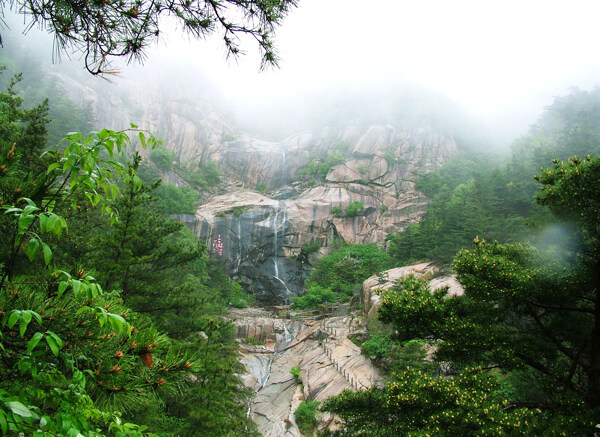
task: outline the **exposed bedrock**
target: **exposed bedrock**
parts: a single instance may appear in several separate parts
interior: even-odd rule
[[[331,251],[335,240],[340,239],[350,243],[376,243],[383,246],[387,234],[401,230],[420,219],[427,206],[426,198],[415,189],[415,182],[421,174],[440,168],[447,161],[459,154],[454,139],[426,129],[409,129],[392,125],[367,125],[349,120],[337,125],[291,135],[281,141],[267,141],[241,133],[202,91],[191,92],[178,81],[167,81],[159,87],[153,86],[150,77],[143,76],[137,80],[124,79],[124,92],[116,93],[111,87],[101,84],[73,83],[67,90],[75,101],[90,103],[100,127],[123,129],[132,121],[156,134],[173,153],[177,162],[191,173],[210,161],[218,163],[222,178],[221,195],[206,199],[194,215],[179,216],[206,244],[212,256],[219,258],[231,276],[242,281],[246,288],[266,303],[287,303],[291,296],[301,291],[312,262]],[[311,176],[303,178],[302,171],[313,158],[326,155],[333,145],[344,151],[345,161],[330,168],[324,179]],[[359,217],[341,217],[332,214],[334,206],[345,210],[352,201],[360,201],[366,208]],[[165,181],[182,187],[187,182],[172,170],[162,174]],[[308,244],[321,249],[311,253],[301,250]],[[68,77],[57,74],[59,80],[70,84]],[[140,152],[147,157],[148,150]]]
[[[328,317],[318,321],[309,319],[295,320],[275,318],[266,311],[255,309],[243,309],[230,312],[236,327],[236,336],[242,340],[240,344],[240,359],[248,373],[241,376],[243,383],[256,394],[249,405],[249,414],[256,423],[262,435],[268,437],[298,437],[302,435],[295,422],[294,412],[303,400],[323,401],[339,394],[345,389],[360,390],[369,388],[381,381],[383,377],[366,356],[361,355],[361,349],[348,338],[360,325],[358,320],[347,315]],[[336,429],[336,418],[328,414],[320,414],[318,428]],[[258,340],[257,333],[264,336],[260,341],[261,345],[248,344],[245,339]],[[293,367],[298,370],[298,381],[290,372]]]
[[[411,133],[388,126],[372,126],[360,135],[356,135],[354,149],[344,163],[332,167],[321,184],[311,187],[301,183],[291,183],[307,160],[310,137],[295,138],[287,150],[280,143],[269,143],[248,138],[227,142],[222,151],[222,166],[226,168],[232,181],[226,194],[213,197],[199,207],[195,216],[180,217],[206,244],[213,256],[220,258],[231,276],[242,281],[246,287],[262,301],[268,303],[288,303],[290,297],[300,292],[311,267],[311,261],[330,252],[337,239],[353,243],[384,243],[385,237],[419,220],[427,206],[427,201],[413,186],[419,174],[438,168],[457,151],[453,141],[424,131]],[[363,214],[356,217],[334,216],[334,206],[344,210],[353,201],[360,201],[365,207]],[[271,188],[272,197],[258,193],[251,188],[262,182]],[[307,245],[316,243],[321,248],[311,255],[302,249]]]

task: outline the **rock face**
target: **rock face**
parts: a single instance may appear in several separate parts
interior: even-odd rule
[[[382,376],[369,360],[361,354],[360,348],[347,338],[357,326],[350,317],[341,315],[327,318],[319,321],[307,319],[302,322],[270,317],[266,311],[244,309],[232,312],[237,330],[237,336],[241,339],[248,338],[249,327],[253,325],[255,332],[266,333],[265,345],[253,346],[241,341],[241,360],[249,373],[241,377],[245,385],[256,393],[249,406],[249,412],[264,437],[296,437],[301,435],[294,418],[294,412],[303,400],[315,400],[321,402],[340,393],[345,389],[358,390],[369,388],[381,381]],[[335,417],[325,414],[320,417],[320,427],[334,429],[336,425]],[[300,369],[299,385],[290,371],[294,366]],[[273,331],[275,338],[271,340]]]
[[[241,376],[244,385],[254,392],[255,396],[248,406],[248,413],[257,424],[261,435],[269,437],[297,437],[301,435],[294,418],[295,411],[303,400],[315,400],[321,402],[346,390],[364,390],[383,383],[382,374],[349,338],[364,335],[370,319],[376,317],[379,304],[379,296],[374,290],[390,288],[401,278],[411,274],[421,277],[430,278],[431,289],[449,286],[449,296],[463,294],[462,288],[453,276],[434,276],[439,273],[437,268],[430,262],[392,269],[370,278],[364,282],[360,297],[364,306],[364,316],[355,312],[353,318],[347,314],[347,307],[343,306],[330,316],[318,319],[308,316],[303,318],[298,314],[291,318],[280,317],[264,309],[249,308],[238,310],[231,310],[229,315],[236,328],[236,337],[240,343],[240,360],[249,373]],[[318,428],[334,430],[340,425],[338,419],[328,414],[320,414]],[[299,369],[298,381],[289,371],[293,368]]]
[[[265,303],[286,303],[292,295],[299,293],[315,259],[330,252],[335,241],[339,239],[349,243],[376,243],[383,246],[386,235],[402,230],[420,219],[427,206],[427,200],[414,187],[419,175],[438,168],[459,153],[454,140],[426,129],[407,129],[390,125],[368,125],[349,121],[340,125],[292,135],[280,141],[266,141],[238,132],[206,95],[182,86],[189,78],[165,78],[158,87],[154,78],[143,76],[132,79],[122,79],[118,88],[103,83],[85,84],[57,74],[58,79],[70,85],[65,88],[74,100],[91,103],[97,117],[98,127],[126,129],[132,121],[153,132],[175,153],[176,160],[190,172],[211,161],[217,162],[223,177],[222,195],[206,198],[195,215],[184,215],[179,218],[204,241],[212,255],[221,260],[229,274]],[[302,171],[313,157],[326,155],[332,146],[344,144],[344,161],[330,168],[325,177],[302,182]],[[344,210],[353,201],[360,201],[366,209],[357,217],[345,217],[332,214],[334,206]],[[181,186],[186,182],[173,172],[164,174],[165,181]],[[321,246],[320,250],[311,256],[301,249],[309,244]],[[210,89],[206,86],[194,89]]]
[[[414,181],[419,174],[438,168],[458,152],[453,141],[424,131],[408,132],[390,127],[373,126],[362,132],[350,128],[339,137],[356,141],[347,161],[330,169],[324,182],[317,186],[303,188],[303,183],[293,182],[308,159],[310,146],[323,143],[323,138],[307,135],[290,138],[282,143],[268,143],[250,139],[232,141],[225,144],[222,156],[224,166],[237,183],[228,187],[229,193],[214,197],[199,207],[195,217],[186,217],[185,222],[207,245],[213,256],[220,258],[232,277],[241,280],[251,292],[264,302],[289,302],[289,297],[299,292],[310,269],[309,259],[301,248],[313,242],[322,247],[316,256],[328,254],[337,239],[352,243],[383,243],[388,234],[403,229],[420,218],[427,205],[426,199],[414,189]],[[364,214],[356,217],[335,217],[333,207],[344,209],[353,201],[360,201],[365,207]],[[277,190],[271,198],[251,190],[260,183]]]
[[[430,278],[438,273],[438,268],[431,263],[422,263],[415,265],[407,266],[391,269],[384,272],[380,275],[375,275],[366,280],[363,284],[360,294],[360,299],[365,312],[369,319],[375,319],[377,316],[377,311],[380,305],[380,296],[376,290],[387,290],[395,286],[398,280],[411,274],[417,277]],[[448,287],[448,296],[462,295],[464,291],[461,285],[453,275],[441,275],[430,279],[429,284],[432,291],[439,289],[443,287]]]

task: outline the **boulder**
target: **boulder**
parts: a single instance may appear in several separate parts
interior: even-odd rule
[[[437,273],[439,269],[431,263],[422,263],[414,265],[401,267],[388,270],[383,272],[379,275],[374,275],[365,280],[361,288],[360,296],[360,300],[363,305],[364,311],[369,319],[377,319],[377,311],[381,302],[381,295],[376,291],[383,290],[387,290],[395,286],[397,281],[412,274],[417,277],[421,277],[430,278]],[[430,289],[434,291],[443,287],[449,287],[448,293],[448,297],[462,295],[464,291],[460,283],[457,281],[455,276],[449,275],[435,277],[429,281]]]

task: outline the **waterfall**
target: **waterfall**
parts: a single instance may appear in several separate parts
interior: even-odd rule
[[[286,290],[288,294],[289,295],[293,294],[291,292],[284,281],[280,278],[276,276],[273,277],[277,280],[277,281],[283,285]]]
[[[257,391],[257,392],[263,389],[267,383],[269,379],[271,371],[271,368],[273,359],[274,358],[270,357],[267,364],[266,370],[267,371],[263,373],[261,370],[260,374],[259,383],[260,383],[260,387]]]
[[[285,342],[290,342],[293,338],[288,329],[285,323],[283,323],[284,331],[284,336]]]
[[[288,297],[292,294],[291,292],[283,280],[279,276],[279,257],[278,255],[279,245],[278,241],[279,237],[279,230],[282,229],[285,237],[285,224],[287,220],[287,207],[282,209],[279,207],[276,213],[273,218],[274,240],[274,251],[273,255],[274,273],[273,277],[280,283],[284,286]],[[278,224],[280,215],[284,216]]]
[[[280,280],[279,276],[278,261],[278,235],[279,227],[277,223],[277,219],[281,211],[278,209],[277,213],[274,216],[273,222],[274,234],[274,252],[273,256],[274,268],[274,277],[279,280]]]
[[[243,258],[242,249],[242,245],[241,226],[241,215],[237,220],[237,228],[238,248],[238,254],[240,262],[240,264]]]

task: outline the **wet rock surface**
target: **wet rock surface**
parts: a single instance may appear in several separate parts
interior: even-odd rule
[[[317,134],[291,137],[280,142],[268,142],[245,137],[225,143],[221,156],[221,163],[226,170],[230,181],[226,194],[213,196],[199,207],[196,214],[184,221],[206,244],[212,255],[220,259],[231,276],[242,281],[246,288],[264,303],[288,303],[291,296],[299,294],[315,259],[330,252],[339,239],[349,243],[374,243],[383,245],[387,234],[401,230],[420,219],[429,202],[413,187],[419,175],[438,168],[458,152],[454,141],[424,130],[408,131],[389,126],[349,127],[337,133],[353,146],[344,163],[331,167],[325,180],[313,185],[298,181],[301,171],[315,151],[324,146],[325,140]],[[352,201],[364,204],[364,212],[354,218],[333,213],[336,207],[344,211]],[[315,244],[321,248],[310,256],[302,248]],[[263,184],[270,196],[254,191],[258,184]]]
[[[240,360],[249,372],[241,377],[245,385],[256,393],[249,407],[249,413],[258,426],[261,435],[273,437],[301,435],[294,419],[294,412],[303,400],[315,400],[321,402],[332,396],[339,395],[344,389],[359,390],[371,387],[382,379],[381,375],[368,358],[361,355],[360,348],[350,341],[348,336],[359,328],[357,321],[350,315],[331,316],[318,320],[307,318],[300,320],[274,317],[266,310],[235,310],[230,315],[235,318],[237,335],[240,339]],[[249,332],[265,333],[264,344],[249,344],[245,339]],[[321,417],[320,427],[336,427],[336,419],[324,413]],[[294,366],[300,369],[300,385],[290,371]],[[254,331],[249,330],[249,325],[254,325]]]

